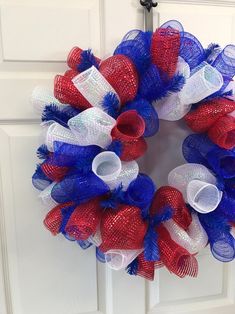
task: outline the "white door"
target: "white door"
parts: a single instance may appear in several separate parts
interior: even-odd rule
[[[34,85],[47,85],[52,89],[53,75],[66,70],[65,57],[72,46],[78,45],[83,48],[92,47],[97,55],[104,56],[111,52],[117,43],[128,30],[134,28],[143,28],[143,12],[137,0],[0,0],[0,177],[0,314],[7,314],[144,314],[150,313],[167,314],[183,313],[192,314],[235,314],[235,264],[224,265],[214,260],[206,249],[199,257],[200,272],[197,279],[178,279],[162,269],[156,275],[156,281],[149,283],[140,278],[130,277],[124,272],[113,272],[95,261],[94,250],[83,251],[62,237],[53,238],[43,227],[42,221],[46,211],[37,198],[37,192],[31,187],[31,177],[37,161],[35,154],[40,130],[37,117],[32,110],[29,100]],[[199,37],[204,45],[213,42],[223,44],[235,42],[235,0],[168,1],[162,0],[155,12],[155,26],[169,19],[177,19],[182,22],[185,28]],[[153,139],[144,163],[146,171],[157,181],[158,185],[163,183],[169,170],[182,162],[179,143],[188,132],[182,124],[165,124],[161,126],[161,133]],[[158,141],[164,137],[164,144]]]

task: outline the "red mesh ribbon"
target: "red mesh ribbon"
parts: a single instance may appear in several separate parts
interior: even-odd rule
[[[153,63],[164,73],[168,74],[169,79],[174,76],[176,69],[178,60],[180,45],[180,35],[179,31],[172,28],[159,28],[154,32],[152,39],[151,51],[152,59]]]
[[[84,110],[92,106],[90,104],[77,89],[72,82],[70,77],[66,76],[58,75],[55,77],[54,86],[54,95],[60,102],[65,104],[69,104],[72,106],[81,110]]]
[[[102,212],[102,208],[100,204],[101,199],[98,197],[91,200],[76,207],[69,220],[65,228],[65,230],[66,234],[73,238],[77,240],[85,240],[87,239],[96,232],[98,224],[99,224],[101,218]]]
[[[235,102],[224,98],[220,98],[218,99],[217,99],[202,103],[197,109],[187,114],[184,118],[187,124],[194,132],[198,132],[199,133],[208,131],[208,130],[217,120],[226,115],[229,113],[233,112],[235,109]]]
[[[190,213],[185,203],[181,192],[174,188],[169,186],[163,186],[157,190],[153,199],[150,211],[152,216],[153,215],[155,214],[159,211],[165,207],[168,206],[172,207],[174,211],[173,214],[173,219],[179,226],[185,230],[187,230],[192,221],[192,218]]]
[[[122,144],[122,152],[120,158],[125,161],[135,160],[144,154],[147,149],[147,145],[143,137],[145,129],[145,123],[142,117],[134,110],[130,110],[123,113],[117,118],[117,122],[111,133],[113,140],[119,140]]]
[[[137,71],[134,65],[126,56],[122,55],[115,55],[101,62],[100,69],[99,69],[101,73],[111,85],[115,90],[119,96],[122,104],[124,104],[129,101],[133,100],[136,96],[138,87],[138,76]]]
[[[41,168],[43,172],[47,177],[53,181],[59,182],[64,178],[68,171],[68,168],[66,167],[61,167],[54,165],[49,164],[51,163],[44,162],[41,166]]]
[[[169,233],[166,228],[162,224],[157,228],[158,236],[158,242],[160,253],[161,260],[168,269],[171,272],[182,278],[186,276],[196,277],[198,272],[198,264],[196,258],[187,251],[172,240]]]
[[[79,72],[75,70],[70,70],[72,69],[68,70],[64,73],[64,77],[65,76],[70,79],[72,80],[73,78],[79,74]]]
[[[137,274],[138,275],[144,278],[149,280],[153,280],[154,279],[155,263],[156,262],[146,261],[144,257],[144,253],[141,253],[137,258],[138,263],[138,267]]]
[[[101,231],[102,243],[100,249],[105,252],[111,249],[115,249],[132,250],[139,249],[143,248],[144,244],[144,237],[146,233],[147,229],[147,223],[143,221],[141,215],[141,211],[138,207],[127,205],[119,205],[117,209],[107,209],[103,215],[101,221]]]
[[[67,63],[70,68],[74,70],[77,70],[77,68],[80,64],[82,60],[82,59],[81,55],[83,51],[82,49],[78,47],[74,47],[70,52],[67,58]],[[98,64],[99,64],[101,60],[99,58],[95,57],[96,60]]]
[[[44,220],[44,224],[47,229],[54,235],[57,235],[60,231],[61,224],[63,219],[62,213],[62,209],[70,206],[74,204],[71,202],[68,203],[60,204],[49,211]]]
[[[221,147],[225,149],[233,149],[235,146],[235,118],[231,116],[225,116],[221,118],[216,122],[213,125],[209,130],[208,133],[209,138],[216,144]]]

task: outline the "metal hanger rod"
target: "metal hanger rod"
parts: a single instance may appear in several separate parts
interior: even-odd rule
[[[153,13],[152,8],[157,7],[158,3],[151,0],[140,0],[140,4],[144,7],[144,30],[147,31],[153,31]]]

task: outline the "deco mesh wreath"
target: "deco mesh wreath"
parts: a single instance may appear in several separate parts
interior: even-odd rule
[[[44,221],[45,225],[54,236],[61,233],[68,239],[77,242],[83,249],[96,245],[96,258],[117,270],[125,268],[130,275],[140,275],[152,281],[156,268],[164,266],[171,272],[180,277],[197,275],[198,267],[195,255],[208,244],[214,257],[223,262],[233,261],[235,254],[235,241],[230,230],[235,223],[235,104],[233,100],[235,67],[235,45],[228,45],[222,50],[218,45],[212,44],[205,50],[194,35],[184,31],[182,25],[176,21],[169,21],[154,32],[130,31],[118,46],[112,56],[102,61],[93,55],[90,50],[84,51],[75,46],[69,54],[67,62],[70,69],[63,75],[56,75],[54,85],[54,94],[39,86],[34,90],[32,98],[33,104],[42,114],[42,120],[44,144],[39,147],[37,153],[42,162],[37,168],[33,176],[33,185],[41,191],[40,197],[49,211]],[[182,148],[186,163],[172,170],[168,177],[169,185],[156,188],[150,177],[140,173],[136,160],[148,150],[145,138],[157,133],[160,119],[174,121],[183,118],[188,126],[195,132],[184,140]]]

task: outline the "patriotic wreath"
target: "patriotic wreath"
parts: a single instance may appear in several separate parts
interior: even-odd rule
[[[67,63],[70,69],[63,74],[55,77],[53,93],[42,87],[36,87],[32,96],[33,105],[42,113],[43,143],[38,149],[37,154],[42,161],[37,167],[32,179],[33,185],[40,191],[40,198],[49,210],[44,221],[45,226],[54,235],[61,233],[69,240],[75,241],[84,249],[96,245],[96,258],[116,270],[125,268],[129,274],[153,280],[155,269],[164,266],[171,272],[180,277],[197,275],[198,269],[196,254],[209,244],[213,257],[224,262],[232,261],[235,256],[235,240],[232,234],[232,228],[235,224],[235,105],[234,97],[235,45],[228,45],[222,50],[218,44],[212,44],[205,50],[196,37],[185,31],[180,23],[174,20],[166,23],[152,33],[135,30],[128,32],[111,57],[101,61],[89,51],[76,47],[69,53]],[[183,141],[182,150],[186,163],[172,170],[168,177],[168,185],[157,188],[149,176],[140,173],[136,159],[145,154],[147,147],[146,138],[158,133],[159,119],[174,121],[182,118],[195,134],[190,135]]]

